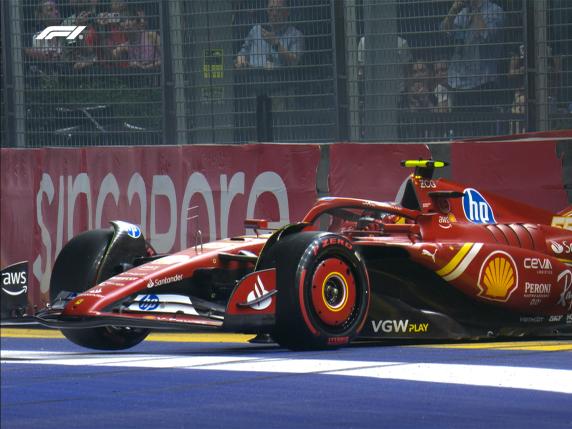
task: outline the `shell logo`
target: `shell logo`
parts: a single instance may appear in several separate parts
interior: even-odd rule
[[[480,291],[478,295],[486,299],[496,301],[505,302],[509,299],[511,294],[517,289],[518,283],[518,274],[514,260],[508,253],[501,251],[497,251],[492,253],[487,257],[480,270],[478,285]]]

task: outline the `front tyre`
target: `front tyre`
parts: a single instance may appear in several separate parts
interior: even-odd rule
[[[346,344],[356,336],[363,326],[368,312],[370,291],[365,265],[349,240],[342,236],[321,232],[304,232],[286,237],[277,243],[275,250],[278,287],[276,328],[273,336],[280,345],[293,349],[311,349],[332,347]]]
[[[144,340],[149,333],[148,329],[133,328],[125,327],[105,326],[107,327],[72,329],[62,329],[61,332],[67,339],[76,344],[87,348],[99,350],[121,350],[130,348],[138,344]]]
[[[112,275],[113,271],[109,264],[118,262],[106,259],[109,250],[109,246],[114,237],[113,231],[98,229],[84,232],[74,237],[63,247],[54,264],[50,281],[50,294],[52,302],[61,291],[67,291],[80,293],[105,280]],[[61,329],[62,334],[70,341],[82,347],[100,350],[120,350],[132,347],[144,340],[149,333],[149,329],[141,329],[109,326],[105,327],[70,329]],[[130,260],[137,256],[143,256],[145,252],[145,245],[143,240],[140,249],[126,251],[123,257]]]

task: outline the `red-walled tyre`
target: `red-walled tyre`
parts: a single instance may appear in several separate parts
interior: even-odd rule
[[[272,336],[281,345],[295,350],[335,347],[347,344],[357,335],[363,326],[368,312],[370,292],[366,269],[364,263],[349,240],[336,234],[320,232],[303,232],[286,237],[275,245],[274,252],[277,271],[277,303],[276,326]]]

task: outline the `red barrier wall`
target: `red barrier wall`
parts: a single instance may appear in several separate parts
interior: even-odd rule
[[[567,205],[567,195],[563,185],[562,160],[558,158],[556,150],[557,141],[542,133],[529,135],[525,135],[521,141],[508,141],[503,137],[499,142],[485,141],[479,142],[475,141],[455,142],[449,144],[451,161],[451,180],[467,184],[491,192],[498,193],[507,197],[556,212]],[[426,144],[356,144],[332,144],[330,151],[330,170],[329,183],[330,195],[348,196],[386,201],[393,201],[399,186],[411,171],[401,167],[399,161],[407,159],[429,158],[432,154]],[[552,138],[561,134],[551,133]]]
[[[26,149],[1,149],[0,217],[1,221],[0,264],[3,268],[21,261],[29,261],[29,280],[28,303],[41,306],[47,301],[51,268],[60,249],[72,237],[85,229],[107,227],[110,220],[119,219],[130,221],[141,226],[145,235],[160,252],[176,251],[194,244],[194,222],[188,220],[187,208],[195,206],[205,241],[244,233],[243,221],[247,217],[267,218],[277,225],[300,220],[315,199],[320,147],[316,145],[270,145],[235,146],[182,146]],[[555,211],[567,206],[567,198],[562,183],[562,162],[557,156],[554,135],[536,135],[534,141],[458,142],[449,144],[452,179],[472,186]],[[328,173],[329,195],[348,196],[392,202],[400,185],[411,171],[399,166],[401,160],[431,157],[431,153],[425,144],[371,144],[341,143],[330,146]]]
[[[73,236],[86,229],[107,227],[110,220],[121,219],[140,225],[145,235],[159,252],[175,251],[194,244],[195,222],[187,220],[187,207],[198,206],[193,214],[199,214],[199,225],[205,241],[244,233],[243,221],[246,217],[265,218],[273,221],[273,225],[280,225],[299,220],[316,198],[315,176],[320,156],[319,146],[310,145],[251,145],[247,146],[184,146],[45,149],[2,149],[1,216],[1,233],[0,266],[5,267],[20,261],[29,261],[29,302],[41,307],[47,300],[51,268],[62,246]]]
[[[482,143],[474,142],[452,143],[451,148],[451,156],[452,176],[453,180],[464,183],[469,183],[473,187],[500,194],[506,197],[556,212],[567,206],[567,195],[563,186],[562,160],[557,157],[556,142],[552,141],[513,141],[498,143]]]
[[[330,146],[330,166],[329,185],[330,195],[370,199],[380,201],[394,201],[398,188],[411,171],[400,166],[400,161],[407,159],[430,159],[431,153],[425,144],[350,144],[338,144]]]

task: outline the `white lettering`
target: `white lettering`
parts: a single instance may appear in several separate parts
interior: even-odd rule
[[[436,188],[436,184],[435,181],[427,179],[421,179],[420,182],[420,188],[423,189]]]
[[[60,175],[59,179],[58,198],[57,232],[56,237],[56,246],[55,255],[57,256],[61,250],[63,246],[64,240],[64,204],[65,197],[64,186],[64,177]]]
[[[68,235],[67,240],[70,240],[77,233],[74,229],[75,211],[75,207],[78,197],[82,194],[86,195],[87,205],[87,216],[88,220],[87,229],[89,230],[93,228],[93,218],[91,190],[89,176],[85,173],[81,173],[73,180],[72,176],[68,176],[68,224],[67,228]],[[84,220],[86,216],[78,216],[78,218]],[[85,226],[82,230],[86,229]]]
[[[101,223],[103,208],[107,195],[111,194],[115,201],[116,207],[119,199],[119,187],[117,181],[112,173],[108,173],[103,180],[100,187],[100,191],[97,200],[96,207],[95,224],[95,228],[98,229],[103,228]]]
[[[409,320],[380,320],[376,322],[372,320],[372,326],[375,333],[379,333],[380,329],[385,333],[402,333],[407,332],[409,324]]]
[[[34,37],[35,39],[40,40],[49,40],[55,37],[60,37],[72,40],[76,39],[80,34],[87,26],[47,26],[41,33]],[[81,35],[80,39],[84,37]]]
[[[488,209],[488,205],[483,202],[479,202],[479,210],[480,218],[484,223],[488,223],[489,222]]]
[[[255,177],[251,189],[246,189],[247,178],[244,172],[238,172],[230,176],[222,174],[217,179],[221,189],[219,205],[215,205],[214,193],[206,177],[201,172],[194,172],[188,179],[181,199],[171,178],[165,175],[153,177],[150,187],[139,173],[134,173],[127,183],[127,187],[112,173],[106,174],[98,188],[91,190],[92,180],[86,173],[53,177],[43,173],[36,196],[36,226],[40,235],[41,249],[32,264],[32,275],[39,281],[41,293],[47,293],[53,262],[64,244],[75,235],[86,228],[105,228],[106,212],[108,206],[115,213],[114,204],[118,213],[136,213],[127,220],[140,225],[143,233],[161,254],[188,248],[188,234],[191,223],[187,221],[189,203],[196,194],[203,199],[206,209],[209,234],[203,241],[208,242],[227,235],[230,223],[243,224],[236,221],[237,214],[242,222],[243,218],[253,217],[260,197],[268,192],[275,198],[278,208],[279,218],[268,225],[272,228],[277,228],[289,222],[289,204],[286,186],[281,177],[274,172],[266,171]],[[239,201],[246,206],[246,213],[240,213],[233,209]],[[161,198],[166,198],[166,210],[162,203]],[[217,221],[218,209],[220,213]]]
[[[538,258],[525,258],[524,261],[524,267],[527,269],[548,270],[552,270],[552,266],[550,260],[547,258],[542,259]]]
[[[142,177],[139,173],[134,173],[129,182],[127,191],[129,204],[131,205],[134,196],[136,195],[139,197],[140,209],[140,222],[134,222],[141,226],[142,231],[147,231],[147,205],[146,188],[145,183]]]
[[[269,228],[278,228],[289,222],[289,208],[287,191],[286,186],[279,175],[274,172],[267,171],[262,173],[256,177],[252,187],[248,201],[246,218],[253,218],[257,199],[265,192],[269,192],[274,195],[278,203],[279,215],[279,222],[269,222],[268,224]],[[252,234],[253,230],[247,230],[247,233]]]
[[[551,284],[525,282],[525,297],[528,294],[540,295],[544,295],[548,296],[550,294],[551,288]]]
[[[562,307],[567,307],[568,311],[572,310],[572,270],[565,270],[558,276],[557,280],[559,284],[562,279],[562,292],[560,296],[557,304],[564,306]]]
[[[40,188],[36,196],[36,211],[37,223],[40,229],[42,243],[45,248],[45,262],[43,271],[42,269],[42,255],[38,255],[33,264],[33,273],[39,282],[40,284],[40,291],[46,294],[49,290],[49,281],[51,273],[52,250],[51,233],[45,225],[43,215],[43,197],[46,196],[50,206],[53,200],[55,191],[51,177],[47,174],[43,173],[40,184]]]
[[[179,274],[176,275],[156,280],[150,279],[147,284],[147,288],[151,288],[163,285],[169,284],[175,282],[183,280],[183,276]]]
[[[239,194],[244,195],[244,187],[245,175],[242,171],[234,175],[231,180],[229,185],[227,187],[227,176],[222,174],[220,178],[221,196],[221,237],[228,237],[228,223],[230,208],[234,197]]]
[[[168,253],[175,243],[177,226],[176,217],[176,207],[177,199],[174,185],[170,177],[166,175],[154,175],[153,180],[151,199],[150,239],[151,243],[158,253]],[[166,233],[161,233],[157,232],[156,212],[157,210],[157,199],[160,195],[167,198],[169,202],[169,226]]]
[[[187,247],[187,237],[188,215],[196,215],[192,213],[188,213],[189,204],[194,194],[200,194],[203,198],[206,204],[209,232],[209,241],[212,241],[216,239],[216,227],[214,201],[212,191],[205,176],[201,173],[195,171],[189,178],[185,189],[181,207],[181,227],[180,236],[181,248],[183,249]]]
[[[478,202],[473,200],[473,195],[470,191],[467,195],[469,201],[470,213],[470,219],[474,220],[478,220],[484,223],[489,223],[489,206],[483,201]]]
[[[26,274],[25,270],[24,272],[14,272],[2,273],[2,284],[5,286],[24,284],[27,282]]]

